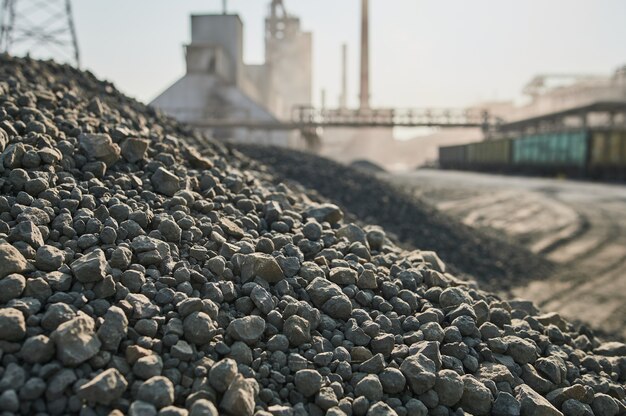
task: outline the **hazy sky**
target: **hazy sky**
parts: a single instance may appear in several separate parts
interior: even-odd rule
[[[371,39],[372,103],[378,106],[461,106],[484,100],[518,97],[524,84],[536,73],[610,73],[617,67],[626,63],[626,0],[371,0]],[[184,73],[183,44],[190,40],[189,14],[221,12],[221,0],[73,0],[73,6],[84,67],[113,82],[124,92],[147,102]],[[304,29],[314,32],[314,97],[318,102],[321,88],[326,88],[328,105],[337,103],[340,81],[340,44],[347,41],[349,50],[350,102],[357,103],[359,19],[360,0],[285,0],[288,11],[301,17]],[[239,13],[245,25],[245,58],[248,63],[260,63],[263,58],[263,20],[270,0],[229,0],[229,11]]]

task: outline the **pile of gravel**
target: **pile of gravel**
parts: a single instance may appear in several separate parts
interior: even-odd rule
[[[381,225],[407,246],[435,251],[458,273],[468,274],[478,280],[482,288],[498,291],[507,291],[514,287],[555,274],[558,270],[553,263],[533,253],[521,245],[504,238],[469,227],[430,206],[401,190],[396,189],[386,182],[367,172],[307,153],[289,149],[254,145],[235,145],[237,150],[266,165],[281,179],[295,181],[318,192],[323,196],[338,203],[345,210],[370,223]]]
[[[283,185],[271,185],[271,174],[243,169],[247,162],[208,142],[209,156],[203,157],[183,143],[197,138],[91,76],[56,64],[8,58],[0,56],[0,410],[1,414],[162,415],[382,415],[626,415],[624,384],[626,377],[626,344],[602,343],[589,331],[577,329],[554,314],[540,314],[529,302],[504,301],[454,278],[434,252],[401,250],[378,228],[344,223],[342,210],[331,203],[319,204]]]

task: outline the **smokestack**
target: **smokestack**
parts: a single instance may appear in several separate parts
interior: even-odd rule
[[[340,103],[339,107],[342,109],[347,109],[347,99],[348,95],[347,90],[347,45],[345,42],[342,46],[342,61],[341,88]]]
[[[369,15],[369,0],[362,0],[361,13],[361,48],[360,71],[360,109],[369,109],[369,100],[370,96],[369,91]]]

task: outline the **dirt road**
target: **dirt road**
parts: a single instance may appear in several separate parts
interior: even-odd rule
[[[539,178],[526,178],[451,171],[422,170],[403,174],[385,175],[386,179],[420,197],[471,226],[509,235],[529,248],[564,266],[562,271],[545,279],[516,287],[513,292],[520,297],[531,299],[546,310],[559,312],[566,317],[588,323],[594,327],[626,337],[626,186]]]

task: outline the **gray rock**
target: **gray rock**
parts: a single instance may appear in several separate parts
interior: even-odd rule
[[[46,335],[36,335],[26,339],[22,346],[20,353],[21,357],[27,362],[32,364],[39,363],[46,363],[52,359],[55,353],[55,347],[53,342]]]
[[[322,236],[322,228],[319,223],[314,221],[310,221],[303,226],[302,231],[304,236],[311,241],[315,241],[319,240]]]
[[[170,353],[173,357],[178,359],[182,361],[188,361],[192,359],[194,354],[192,347],[188,343],[183,340],[179,340],[175,345],[170,348]]]
[[[517,363],[521,365],[535,362],[538,355],[536,345],[532,341],[515,336],[507,336],[502,339],[503,341],[508,344],[507,355],[511,356],[515,361]]]
[[[55,303],[50,305],[44,314],[41,321],[41,326],[45,329],[51,331],[57,328],[61,324],[70,320],[76,317],[76,314],[72,308],[68,305],[64,303]]]
[[[563,416],[563,414],[558,410],[546,399],[526,385],[521,385],[515,388],[517,400],[520,402],[521,408],[520,412],[522,416]]]
[[[197,399],[193,404],[190,409],[189,416],[219,416],[219,412],[213,403],[206,399]]]
[[[16,273],[22,274],[30,269],[30,266],[24,257],[16,248],[9,244],[4,243],[0,243],[0,280],[11,274]]]
[[[134,375],[141,379],[146,380],[156,376],[160,376],[162,374],[163,366],[163,362],[160,356],[153,354],[149,354],[149,355],[138,358],[134,364],[132,370]]]
[[[5,303],[13,299],[20,297],[24,290],[26,286],[26,279],[22,275],[18,274],[10,274],[3,278],[0,278],[0,303]]]
[[[310,397],[318,393],[321,388],[323,383],[323,379],[319,372],[315,370],[309,369],[304,369],[296,372],[294,378],[294,383],[296,388],[300,393],[306,397]]]
[[[371,289],[376,289],[377,285],[376,274],[371,270],[364,270],[359,276],[356,283],[359,289],[364,289],[362,290]]]
[[[498,392],[498,394],[491,411],[493,416],[519,416],[521,411],[521,406],[517,399],[510,394],[506,392]]]
[[[491,410],[493,398],[490,390],[482,383],[471,375],[467,375],[462,377],[464,385],[464,390],[459,405],[465,410],[476,416],[489,415]]]
[[[128,329],[128,320],[124,312],[118,306],[113,306],[106,311],[103,322],[98,329],[97,334],[102,344],[102,349],[109,351],[117,351],[120,342],[126,337]]]
[[[128,384],[125,378],[117,369],[112,368],[104,371],[93,378],[88,382],[82,385],[77,392],[78,397],[92,403],[97,403],[105,405],[109,405],[119,399],[126,390]]]
[[[161,376],[156,376],[147,380],[140,385],[136,395],[137,399],[151,404],[156,408],[159,409],[166,406],[172,405],[174,401],[174,387],[172,383],[168,378]]]
[[[441,370],[437,375],[437,379],[435,383],[434,390],[438,396],[440,404],[449,407],[456,405],[460,400],[463,395],[464,389],[464,383],[460,376],[455,371],[449,370]]]
[[[216,329],[212,320],[206,313],[196,311],[187,316],[183,321],[184,335],[186,341],[199,346],[209,343],[213,339]]]
[[[163,167],[159,167],[151,177],[151,182],[154,188],[157,192],[170,197],[174,196],[177,192],[181,190],[180,181],[179,177],[174,174]]]
[[[176,222],[168,218],[163,220],[159,223],[158,230],[161,234],[167,241],[174,242],[180,242],[182,234],[182,230]]]
[[[314,218],[319,222],[328,222],[331,224],[335,224],[343,219],[343,213],[340,208],[333,204],[327,203],[325,204],[321,204],[317,206],[312,207],[307,210],[307,215]]]
[[[434,387],[437,378],[436,373],[437,370],[434,362],[423,354],[419,353],[405,358],[400,367],[400,370],[406,378],[407,383],[413,392],[418,395],[424,393]]]
[[[8,240],[11,242],[23,242],[31,246],[32,248],[37,249],[45,244],[41,231],[35,222],[29,220],[25,220],[16,225],[10,232]],[[31,214],[38,220],[36,221],[44,224],[47,223],[47,215],[39,210],[36,212],[34,208],[31,208]],[[20,216],[27,216],[25,211],[20,214]]]
[[[157,416],[188,416],[189,412],[186,409],[174,406],[167,406],[160,409]],[[200,412],[195,414],[196,416],[200,415],[204,415],[211,416],[218,415],[218,413],[212,413],[210,407],[200,405],[198,408]],[[209,402],[205,399],[199,399],[194,402],[194,406],[198,402],[203,401]],[[193,410],[193,404],[192,407]]]
[[[9,341],[20,341],[26,336],[26,324],[24,316],[20,310],[13,308],[2,308],[0,311],[0,340]]]
[[[361,379],[356,385],[354,390],[357,397],[362,396],[366,397],[369,401],[374,402],[381,400],[383,396],[383,388],[381,383],[377,376],[372,374],[369,374]]]
[[[598,355],[613,357],[619,357],[626,356],[626,344],[619,342],[607,342],[594,349],[594,353]]]
[[[591,402],[591,407],[595,415],[614,416],[619,413],[619,407],[615,400],[610,396],[606,394],[600,393],[596,393],[592,403]]]
[[[60,324],[55,331],[53,331],[50,338],[55,343],[58,358],[65,366],[76,366],[86,361],[96,355],[100,349],[101,345],[100,341],[94,332],[94,320],[90,317],[84,314],[79,314],[78,316],[69,321]]]
[[[70,267],[76,279],[82,283],[97,282],[103,280],[106,276],[109,270],[109,266],[107,262],[103,250],[97,249],[88,254],[83,256],[71,263]]]
[[[305,288],[315,306],[322,309],[326,313],[333,318],[347,320],[350,316],[352,312],[352,305],[349,298],[344,294],[339,286],[323,278],[316,278]]]
[[[65,258],[65,253],[62,251],[52,246],[47,245],[43,245],[37,249],[35,261],[36,261],[36,267],[41,270],[46,271],[55,271],[59,269],[64,262]]]
[[[357,272],[354,270],[347,267],[338,267],[330,270],[329,276],[329,280],[334,283],[341,285],[348,285],[355,284],[357,280]]]
[[[247,317],[235,319],[228,324],[227,332],[233,339],[244,342],[251,345],[257,342],[263,334],[265,327],[265,322],[262,317],[254,316],[245,316]]]
[[[14,389],[10,389],[4,391],[0,396],[0,410],[6,412],[15,413],[19,411],[20,401],[16,391]]]
[[[254,412],[255,398],[258,393],[259,389],[257,382],[253,379],[246,379],[239,374],[237,374],[226,391],[220,403],[220,408],[233,415],[252,416]]]
[[[406,384],[406,379],[402,372],[398,369],[389,367],[383,370],[378,376],[383,388],[383,391],[388,394],[397,394],[401,393],[405,390]]]
[[[274,302],[270,294],[260,285],[256,285],[251,292],[250,297],[256,306],[262,313],[266,315],[270,312],[275,308]]]
[[[135,400],[135,401],[131,403],[130,407],[128,412],[129,416],[157,416],[157,410],[153,404],[139,400]]]
[[[147,139],[137,138],[132,137],[123,141],[121,145],[121,154],[127,161],[132,163],[137,162],[144,159],[149,143]]]
[[[78,139],[81,148],[89,158],[104,162],[108,166],[110,166],[118,160],[120,156],[120,149],[118,145],[112,142],[111,137],[107,134],[81,134]]]
[[[372,405],[367,412],[367,416],[397,416],[397,413],[388,405],[382,402],[379,402]]]
[[[225,358],[213,365],[209,372],[209,382],[215,390],[221,393],[225,392],[230,384],[234,379],[237,374],[237,364],[235,360],[229,358]]]
[[[310,327],[310,322],[301,317],[296,315],[291,315],[285,322],[283,328],[283,332],[289,341],[292,346],[299,346],[311,340]]]
[[[327,411],[331,408],[338,405],[338,400],[335,391],[330,387],[322,387],[317,395],[315,399],[315,404],[323,410]]]
[[[283,280],[285,276],[280,266],[274,257],[270,255],[262,253],[254,253],[246,255],[246,256],[241,267],[241,278],[243,282],[250,280],[257,276],[263,279],[269,283],[277,283]]]
[[[565,416],[595,416],[594,413],[589,405],[578,401],[573,399],[567,399],[563,404],[561,408],[562,411]]]

